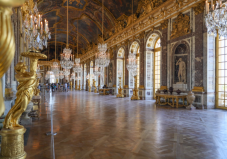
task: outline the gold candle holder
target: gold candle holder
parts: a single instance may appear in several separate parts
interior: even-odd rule
[[[134,76],[135,85],[134,86],[133,94],[131,98],[131,100],[140,100],[139,96],[138,95],[137,81],[137,76]]]
[[[121,86],[121,77],[119,77],[119,85],[120,85],[118,89],[118,94],[115,96],[118,98],[124,98],[124,94],[123,96],[122,91],[123,90]]]
[[[93,81],[94,93],[98,93],[97,92],[96,82],[94,78]]]

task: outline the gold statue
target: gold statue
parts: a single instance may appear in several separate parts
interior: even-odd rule
[[[134,84],[135,82],[132,98],[131,96],[131,100],[140,100],[140,97],[138,95],[138,90],[139,92],[137,85],[137,76],[134,76]]]
[[[89,77],[88,82],[88,92],[91,92],[90,79]]]
[[[25,0],[0,0],[0,20],[1,18],[0,26],[1,30],[0,28],[0,78],[2,78],[4,74],[8,69],[9,68],[14,57],[15,49],[14,33],[11,20],[12,8],[12,7],[16,7],[23,4]],[[2,89],[2,82],[0,79],[0,116],[4,113],[5,109],[4,100],[2,94],[3,94]]]
[[[96,82],[94,78],[93,81],[94,93],[99,93],[97,91]]]
[[[17,92],[16,96],[17,96],[15,104],[11,109],[7,115],[3,123],[3,128],[8,129],[14,129],[14,127],[24,127],[20,125],[19,125],[18,121],[23,112],[26,110],[28,104],[31,100],[37,87],[37,83],[39,83],[39,79],[37,79],[37,73],[36,75],[37,65],[38,59],[45,59],[46,55],[39,53],[31,53],[27,52],[29,53],[21,53],[22,56],[31,58],[30,59],[30,72],[26,72],[27,67],[26,66],[23,62],[19,62],[15,67],[15,70],[17,74],[15,76],[16,80],[19,82],[19,86],[17,88]]]
[[[122,91],[123,90],[121,86],[121,77],[119,77],[119,85],[120,85],[118,89],[118,94],[115,96],[118,98],[124,98],[124,94],[123,96]]]

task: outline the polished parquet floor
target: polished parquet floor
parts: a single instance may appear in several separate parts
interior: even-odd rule
[[[156,107],[153,101],[132,101],[128,98],[118,99],[114,96],[102,96],[84,91],[74,91],[65,93],[63,92],[46,94],[45,103],[42,104],[40,119],[33,122],[33,125],[28,127],[25,149],[28,159],[48,159],[53,157],[53,145],[51,142],[51,136],[46,136],[45,132],[49,132],[51,127],[50,114],[50,105],[53,105],[53,114],[54,132],[58,132],[54,139],[55,159],[227,159],[227,111],[223,110],[199,110],[191,111],[183,109],[175,109],[167,107]]]

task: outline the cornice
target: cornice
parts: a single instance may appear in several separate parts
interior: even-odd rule
[[[115,45],[133,37],[133,35],[136,35],[144,31],[150,30],[153,27],[164,22],[166,20],[178,15],[180,13],[178,12],[183,12],[193,7],[197,4],[202,2],[205,0],[184,0],[186,1],[179,3],[175,1],[177,0],[169,0],[164,3],[155,9],[153,10],[148,14],[143,17],[138,19],[135,23],[130,25],[111,37],[109,39],[104,42],[108,44],[108,47],[111,47]],[[81,56],[80,55],[81,61],[83,61],[94,56],[97,51],[97,48],[94,48],[94,49]],[[133,28],[134,32],[132,30]]]

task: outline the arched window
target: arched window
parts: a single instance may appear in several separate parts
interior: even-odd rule
[[[160,87],[160,63],[161,61],[160,60],[161,54],[160,50],[161,52],[160,38],[158,38],[155,43],[154,52],[154,95],[158,88],[159,89]]]
[[[149,36],[149,37],[146,44],[146,88],[148,93],[146,93],[146,99],[154,99],[155,97],[155,92],[158,90],[156,89],[160,89],[160,66],[161,60],[160,62],[161,52],[161,43],[159,35],[155,33],[154,33]]]

